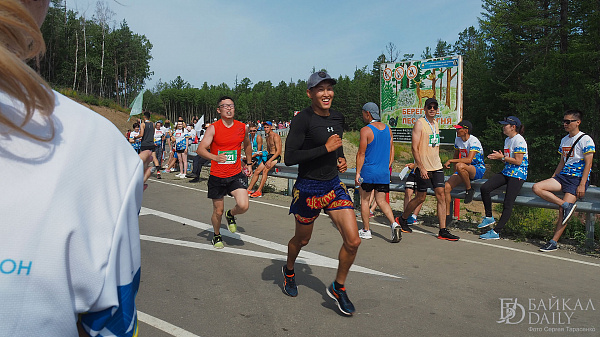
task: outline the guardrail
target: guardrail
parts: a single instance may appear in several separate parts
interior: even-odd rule
[[[586,245],[592,248],[594,241],[594,231],[595,215],[600,213],[600,187],[593,187],[588,188],[584,199],[577,202],[577,207],[576,211],[586,213]],[[525,181],[514,204],[534,207],[554,209],[558,209],[558,206],[542,199],[535,194],[532,189],[533,183]],[[297,177],[298,169],[297,165],[293,166],[287,166],[282,163],[276,164],[276,169],[270,172],[270,176],[288,179],[288,195],[293,187],[294,181]],[[354,189],[354,202],[356,208],[360,203],[360,198],[356,188],[354,188],[355,169],[349,169],[345,172],[339,174],[340,180],[346,184],[349,188]],[[399,173],[393,172],[391,176],[390,191],[403,192],[405,189],[405,182],[399,179]],[[495,190],[491,193],[492,202],[497,203],[503,203],[505,191],[505,186]],[[480,187],[488,180],[480,179],[471,182],[472,186],[475,190],[474,199],[481,201]],[[464,199],[465,195],[464,184],[452,190],[451,194],[453,198]],[[432,189],[428,189],[427,194],[432,195],[436,194]],[[563,193],[555,193],[561,198]]]

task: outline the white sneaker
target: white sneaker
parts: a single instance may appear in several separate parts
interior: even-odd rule
[[[181,173],[177,175],[177,177],[182,179],[186,178],[185,174]]]
[[[359,237],[362,239],[371,239],[372,237],[371,231],[370,230],[364,231],[366,230],[363,229],[359,230]]]

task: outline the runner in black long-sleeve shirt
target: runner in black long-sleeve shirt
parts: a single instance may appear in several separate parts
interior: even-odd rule
[[[299,164],[298,177],[292,192],[293,198],[289,211],[295,215],[295,235],[288,243],[287,265],[283,267],[285,293],[294,297],[298,295],[294,272],[295,261],[302,247],[309,243],[313,229],[314,222],[322,210],[326,211],[341,233],[344,242],[339,254],[339,265],[335,280],[327,289],[327,294],[335,300],[341,312],[350,316],[355,310],[346,293],[344,285],[348,272],[354,260],[361,241],[358,235],[357,224],[352,202],[345,186],[338,177],[338,172],[344,172],[347,167],[342,148],[342,139],[344,119],[343,114],[329,109],[334,96],[333,85],[337,82],[324,72],[318,72],[311,75],[308,81],[307,95],[311,100],[311,106],[303,110],[293,118],[285,146],[285,165]]]

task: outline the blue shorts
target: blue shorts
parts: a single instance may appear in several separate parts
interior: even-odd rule
[[[569,175],[559,174],[553,177],[561,184],[562,192],[571,194],[577,196],[576,190],[579,185],[581,181],[582,177],[571,176]],[[586,192],[589,185],[589,180],[588,178],[585,187]]]
[[[485,169],[483,169],[479,167],[475,166],[476,170],[476,173],[473,179],[469,179],[472,181],[475,180],[482,179],[485,172]],[[454,175],[458,175],[458,172],[454,172]]]
[[[298,178],[293,188],[292,194],[293,198],[290,208],[289,214],[294,214],[298,222],[304,224],[308,225],[314,222],[319,215],[321,210],[329,211],[343,209],[354,209],[353,204],[346,187],[337,176],[329,181],[321,181],[309,179]]]

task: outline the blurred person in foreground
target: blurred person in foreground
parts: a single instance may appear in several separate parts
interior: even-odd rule
[[[44,42],[39,28],[48,12],[49,0],[2,0],[0,4],[0,120],[0,173],[3,177],[3,196],[0,203],[2,243],[0,247],[0,336],[133,336],[137,335],[137,316],[135,301],[140,279],[140,244],[138,220],[143,188],[143,163],[114,125],[94,112],[53,91],[35,71],[24,62],[44,52]],[[111,179],[90,179],[107,171],[112,172]],[[70,159],[75,157],[85,158],[74,165]],[[144,159],[148,160],[150,153],[144,152]]]

